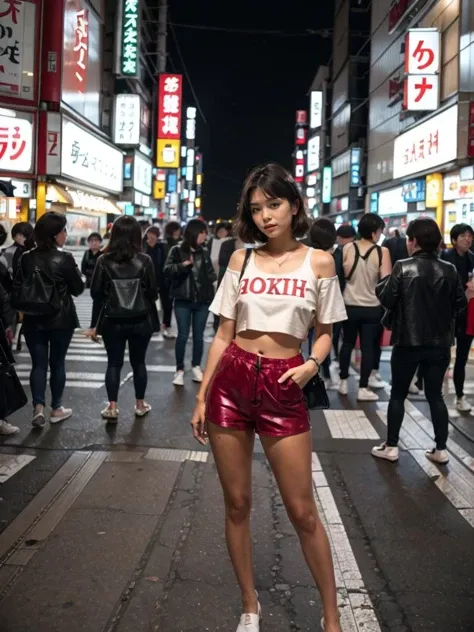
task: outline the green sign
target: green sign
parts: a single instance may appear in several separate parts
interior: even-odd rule
[[[139,0],[123,0],[122,11],[122,31],[121,54],[121,74],[131,77],[138,77],[139,48],[139,27],[140,5]]]

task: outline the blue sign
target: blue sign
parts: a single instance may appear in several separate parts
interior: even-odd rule
[[[166,189],[167,193],[173,193],[177,192],[177,174],[172,172],[168,172],[167,183]]]
[[[125,161],[124,164],[124,180],[131,180],[132,178],[132,162],[130,161]]]
[[[373,213],[378,213],[378,206],[379,196],[378,192],[372,192],[370,196],[370,212]]]
[[[360,173],[361,167],[361,148],[352,148],[351,151],[350,179],[350,187],[359,187],[361,183]]]
[[[426,195],[426,183],[425,179],[412,180],[414,181],[407,182],[402,185],[402,196],[405,203],[416,202],[424,202]]]

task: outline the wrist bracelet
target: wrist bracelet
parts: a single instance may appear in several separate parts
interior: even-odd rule
[[[312,356],[311,355],[308,359],[308,361],[313,361],[315,364],[319,373],[321,366],[319,361],[316,357]]]

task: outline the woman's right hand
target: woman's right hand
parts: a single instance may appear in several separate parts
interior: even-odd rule
[[[206,418],[206,406],[204,400],[198,400],[192,416],[191,423],[194,438],[203,445],[207,445],[208,441],[207,427]]]
[[[193,261],[192,256],[191,258],[187,260],[182,262],[182,265],[188,267],[193,265]]]

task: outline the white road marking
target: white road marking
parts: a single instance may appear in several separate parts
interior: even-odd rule
[[[16,455],[12,455],[0,454],[0,484],[5,482],[29,463],[35,459],[36,457],[24,454]]]
[[[103,384],[95,381],[68,381],[67,379],[65,387],[70,388],[82,388],[97,389],[101,388]],[[21,379],[20,381],[23,386],[29,386],[29,380]]]
[[[188,460],[206,463],[209,457],[209,452],[205,451],[195,451],[174,449],[150,448],[144,458],[152,460],[160,460],[181,462]]]
[[[147,365],[147,371],[150,372],[160,372],[171,373],[175,373],[176,369],[176,365]]]
[[[366,588],[333,496],[325,478],[317,453],[312,454],[313,483],[315,499],[321,519],[327,531],[332,551],[338,595],[338,605],[341,616],[341,626],[344,632],[380,632],[380,627],[369,595]]]
[[[376,440],[380,439],[379,435],[362,410],[326,410],[324,413],[329,430],[333,439],[343,439]]]
[[[66,378],[72,380],[76,379],[79,380],[93,381],[104,382],[105,377],[103,372],[101,373],[72,372],[66,372]],[[22,378],[29,377],[30,373],[30,368],[29,370],[26,366],[25,369],[21,369],[16,371],[18,377]]]

